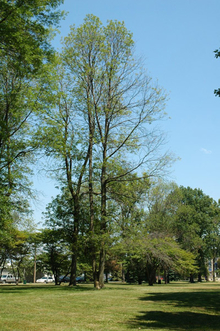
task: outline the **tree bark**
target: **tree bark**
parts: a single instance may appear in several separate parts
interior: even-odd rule
[[[74,202],[74,208],[73,212],[74,218],[74,228],[72,246],[72,255],[71,262],[70,279],[69,286],[73,285],[76,286],[76,278],[77,264],[78,246],[78,236],[80,216],[79,211],[79,199],[78,195],[75,195]]]
[[[155,284],[156,278],[156,268],[149,264],[147,264],[147,277],[149,286],[153,286],[154,282]]]
[[[214,283],[216,279],[215,278],[215,258],[213,258],[212,261],[212,268],[213,272],[212,270],[213,274],[213,281]]]
[[[103,162],[102,166],[101,185],[101,223],[100,230],[102,238],[101,241],[100,253],[99,264],[99,284],[101,288],[104,287],[104,278],[105,260],[105,256],[106,254],[105,249],[105,245],[106,225],[106,197],[107,199],[106,193],[107,189],[106,176],[106,144],[103,144]]]

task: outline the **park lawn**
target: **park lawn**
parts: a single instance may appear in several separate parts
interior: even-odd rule
[[[56,286],[49,284],[31,284],[15,286],[11,285],[0,285],[0,331],[10,330],[17,331],[39,331],[43,330],[64,331],[71,330],[80,331],[99,330],[97,331],[144,330],[165,331],[169,330],[178,331],[188,330],[195,331],[205,331],[220,330],[220,283],[198,283],[192,284],[181,282],[151,286],[143,285],[129,285],[118,283],[107,284],[103,290],[94,290],[92,285],[84,284],[72,288],[66,285]]]

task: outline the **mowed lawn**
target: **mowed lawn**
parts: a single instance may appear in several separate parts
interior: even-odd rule
[[[71,330],[82,331],[97,330],[104,331],[117,330],[148,330],[161,331],[172,330],[176,331],[189,330],[207,331],[220,330],[220,284],[208,282],[191,284],[182,282],[176,282],[167,285],[163,284],[150,287],[146,285],[128,285],[117,283],[107,284],[103,290],[94,290],[92,285],[81,284],[76,287],[70,287],[66,285],[56,286],[50,284],[36,285],[31,284],[15,286],[11,285],[0,285],[0,330],[4,331],[9,330],[17,331],[22,330],[34,331],[47,330],[56,331]]]

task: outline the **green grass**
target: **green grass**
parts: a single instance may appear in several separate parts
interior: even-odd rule
[[[92,285],[80,285],[76,287],[45,285],[35,285],[31,284],[15,286],[11,285],[0,285],[0,330],[5,331],[9,330],[18,331],[22,330],[33,331],[49,330],[58,331],[70,330],[83,331],[96,330],[100,331],[143,330],[165,331],[169,330],[178,331],[188,330],[195,331],[220,331],[220,283],[198,283],[192,284],[175,282],[167,285],[156,285],[152,287],[145,285],[126,285],[118,283],[110,284],[100,291],[93,289]]]

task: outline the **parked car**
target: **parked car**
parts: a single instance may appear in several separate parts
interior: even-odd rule
[[[5,274],[7,275],[1,275],[0,279],[0,283],[17,283],[21,280],[19,278],[14,276],[15,275],[9,274]]]
[[[59,277],[59,282],[69,282],[70,280],[70,276],[65,276],[63,275]],[[76,277],[76,282],[80,282],[84,281],[84,273],[83,275]]]
[[[85,279],[85,277],[83,273],[81,276],[76,277],[76,282],[83,282]]]
[[[54,282],[54,277],[52,276],[45,276],[41,278],[36,280],[37,283],[47,283]]]
[[[59,282],[69,282],[70,281],[70,277],[68,276],[63,275],[59,277]]]

